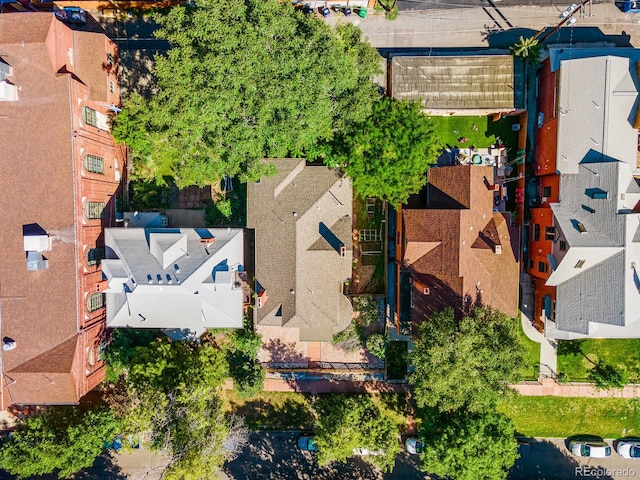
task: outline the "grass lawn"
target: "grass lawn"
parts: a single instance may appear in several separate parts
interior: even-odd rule
[[[587,435],[597,435],[606,438],[617,438],[625,436],[640,436],[640,399],[599,398],[537,397],[515,396],[499,403],[498,410],[504,413],[514,421],[518,434],[533,437],[565,437],[582,434]]]
[[[290,392],[265,392],[251,399],[241,399],[234,391],[224,390],[222,396],[226,412],[235,412],[244,417],[248,428],[257,430],[261,429],[266,430],[299,429],[306,430],[312,428],[314,416],[311,404],[310,395]]]
[[[285,430],[290,429],[313,430],[314,416],[310,394],[290,392],[265,392],[254,398],[246,400],[239,398],[235,392],[224,390],[222,396],[226,412],[235,412],[245,417],[248,428],[258,430]],[[407,421],[407,406],[406,395],[393,393],[383,393],[378,395],[372,395],[372,400],[379,408],[382,415],[393,420],[398,425],[399,431],[404,432]]]
[[[515,158],[518,141],[518,132],[511,131],[512,125],[519,122],[519,116],[505,117],[494,123],[490,117],[478,116],[467,117],[457,116],[431,117],[437,141],[443,147],[458,147],[462,148],[472,146],[479,148],[487,148],[496,143],[496,136],[500,137],[509,150],[509,158]],[[467,142],[463,143],[459,142],[460,137],[467,137]],[[477,129],[473,128],[474,123]]]
[[[558,372],[563,374],[566,381],[585,381],[588,377],[589,371],[593,368],[593,364],[602,361],[620,371],[625,373],[630,383],[640,383],[640,339],[584,339],[586,340],[559,341],[558,348]]]
[[[537,380],[538,376],[540,359],[540,344],[529,339],[524,333],[519,316],[517,320],[518,322],[518,338],[524,349],[523,361],[520,369],[521,379],[524,380]]]

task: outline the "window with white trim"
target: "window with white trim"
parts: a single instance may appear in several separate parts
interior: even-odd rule
[[[104,158],[89,154],[84,155],[84,166],[85,170],[91,173],[104,174]]]
[[[84,203],[84,214],[87,219],[102,219],[104,215],[104,211],[106,204],[103,202],[97,202],[89,201]]]
[[[87,106],[84,106],[82,112],[82,117],[85,122],[89,125],[96,127],[97,127],[97,114],[95,110]]]
[[[97,292],[99,293],[94,293],[89,296],[87,300],[87,308],[88,312],[93,312],[100,309],[104,306],[104,298],[103,293]]]

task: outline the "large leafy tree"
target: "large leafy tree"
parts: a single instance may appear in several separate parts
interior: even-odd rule
[[[333,29],[318,19],[294,10],[291,3],[274,0],[196,0],[195,6],[178,6],[157,18],[161,26],[156,35],[169,41],[172,47],[166,55],[156,57],[157,94],[149,100],[135,94],[125,102],[123,110],[114,120],[113,133],[118,140],[127,142],[134,155],[138,173],[155,179],[173,175],[178,186],[219,182],[224,175],[256,180],[273,169],[261,159],[302,155],[320,142],[331,138],[334,131],[346,129],[367,117],[378,94],[371,80],[380,68],[380,58],[375,49],[362,41],[360,30],[352,25],[343,25]]]
[[[237,417],[227,417],[224,413],[219,393],[228,370],[224,350],[219,347],[212,336],[205,335],[197,342],[174,342],[166,338],[158,338],[146,346],[138,346],[128,360],[126,380],[123,389],[114,389],[110,398],[111,407],[122,417],[125,433],[141,436],[150,448],[160,451],[171,459],[164,477],[170,479],[193,480],[214,478],[224,462],[232,458],[246,442],[247,431]]]
[[[85,468],[90,467],[103,450],[105,441],[112,439],[119,432],[120,422],[107,408],[98,408],[85,412],[73,407],[51,407],[42,414],[28,418],[18,425],[17,429],[0,450],[0,468],[8,471],[21,478],[57,472],[59,478],[68,478],[73,474]]]
[[[354,455],[354,448],[365,448],[373,452],[383,452],[380,454],[363,456],[362,458],[388,472],[393,468],[395,455],[401,450],[398,438],[398,428],[392,419],[382,415],[379,409],[368,395],[349,396],[345,395],[329,395],[319,397],[316,401],[315,406],[317,418],[315,441],[318,449],[318,461],[320,465],[326,465],[334,461],[343,462]]]
[[[409,379],[414,387],[414,396],[420,406],[437,407],[442,413],[463,408],[470,412],[479,411],[494,405],[500,395],[510,392],[509,385],[518,380],[518,368],[522,361],[523,351],[517,336],[517,324],[515,320],[491,308],[475,308],[471,314],[461,319],[455,317],[453,309],[449,308],[431,317],[420,325],[411,360],[415,370]]]
[[[451,413],[436,415],[431,422],[425,422],[425,427],[422,433],[425,443],[425,451],[421,456],[421,466],[423,470],[440,477],[461,480],[505,480],[508,472],[518,457],[514,426],[512,421],[503,414],[496,412],[493,408],[485,411],[470,413],[461,410]]]
[[[329,147],[326,160],[328,165],[340,167],[352,179],[354,194],[362,198],[376,197],[394,204],[404,203],[412,193],[417,193],[426,183],[426,173],[429,167],[437,161],[438,144],[435,140],[430,118],[422,113],[422,108],[419,103],[402,101],[389,97],[385,97],[376,102],[371,116],[351,130],[346,130],[336,135]]]
[[[229,367],[229,375],[233,380],[235,389],[242,398],[249,398],[254,396],[262,390],[266,373],[258,361],[257,357],[261,344],[261,336],[254,331],[251,318],[246,317],[244,321],[244,328],[235,330],[226,336],[224,344],[226,353],[226,357]]]

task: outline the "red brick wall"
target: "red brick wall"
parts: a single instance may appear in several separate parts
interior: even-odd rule
[[[77,390],[80,398],[104,379],[105,371],[105,363],[99,360],[99,346],[104,341],[106,314],[104,307],[89,313],[87,302],[91,294],[104,291],[107,287],[107,282],[102,279],[102,273],[99,264],[89,265],[87,255],[90,249],[104,246],[104,228],[115,226],[116,199],[120,191],[121,180],[126,170],[126,162],[125,149],[115,144],[110,132],[86,124],[82,118],[82,110],[85,105],[105,114],[109,114],[108,103],[119,104],[119,90],[116,85],[114,94],[109,93],[109,102],[90,102],[88,87],[74,80],[72,86],[73,132],[73,166],[75,173],[76,236],[78,247],[77,259],[78,271],[78,317],[77,321],[79,338],[77,357],[74,362],[74,374],[77,384]],[[84,204],[89,201],[106,203],[103,219],[89,219],[84,216]],[[103,173],[92,173],[86,169],[84,159],[87,154],[103,158]],[[115,76],[115,70],[105,73],[105,81]],[[109,47],[115,54],[115,46],[105,39],[105,48]]]

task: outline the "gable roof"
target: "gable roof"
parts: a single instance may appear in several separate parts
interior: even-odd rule
[[[240,275],[243,270],[244,246],[242,229],[109,228],[105,230],[105,244],[108,249],[107,258],[102,263],[103,273],[109,281],[109,288],[106,292],[107,312],[107,326],[115,327],[180,329],[189,335],[200,335],[207,328],[241,328],[243,315],[242,308],[243,301]]]
[[[307,165],[305,160],[295,159],[268,160],[277,167],[278,173],[257,183],[249,183],[247,195],[248,227],[255,229],[255,272],[258,289],[264,289],[267,299],[264,307],[255,309],[256,324],[299,328],[301,341],[331,341],[334,335],[348,326],[352,317],[352,305],[341,292],[341,284],[351,277],[352,247],[352,191],[350,181],[325,166]]]
[[[517,316],[518,288],[518,260],[512,248],[511,234],[507,220],[501,213],[493,212],[493,191],[486,186],[493,182],[493,167],[465,166],[433,168],[429,170],[429,182],[435,180],[433,187],[439,191],[436,201],[437,208],[431,208],[430,202],[425,209],[402,209],[404,238],[403,253],[403,268],[410,272],[415,280],[430,290],[428,295],[414,290],[414,314],[423,317],[439,311],[448,306],[453,306],[459,311],[473,304],[491,305],[509,316]],[[442,208],[442,198],[451,198],[458,208]]]

